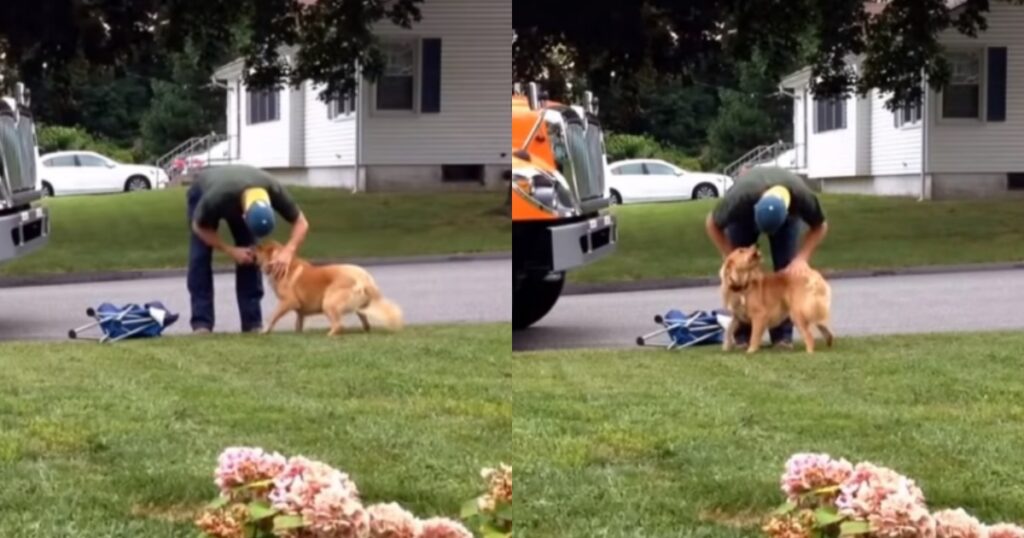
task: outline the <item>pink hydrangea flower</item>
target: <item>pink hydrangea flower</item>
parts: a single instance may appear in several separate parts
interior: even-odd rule
[[[324,463],[298,456],[290,459],[284,469],[274,481],[274,488],[269,497],[273,507],[285,514],[302,516],[309,526],[298,535],[313,538],[363,538],[369,535],[370,516],[361,503],[356,485],[349,479],[348,475]]]
[[[450,519],[437,517],[426,520],[421,522],[421,532],[418,538],[474,538],[471,532],[466,529],[463,525]]]
[[[976,519],[961,508],[938,511],[933,515],[936,522],[936,534],[937,538],[985,538],[987,534],[985,526]]]
[[[359,494],[355,484],[349,479],[348,475],[324,463],[298,456],[289,459],[286,466],[274,481],[274,488],[269,497],[274,508],[288,514],[299,514],[311,508],[314,500],[320,492],[334,487],[344,491],[350,496],[358,500]]]
[[[395,503],[371,505],[367,510],[370,518],[370,538],[417,538],[420,532],[420,523],[415,516]]]
[[[308,523],[308,530],[317,538],[365,538],[369,536],[370,526],[370,516],[359,500],[351,494],[349,490],[340,484],[336,483],[318,492],[313,500],[312,505],[302,511],[302,515]]]
[[[1005,523],[1001,523],[989,526],[988,525],[987,532],[988,538],[1024,538],[1024,528],[1013,524]]]
[[[218,465],[215,471],[215,482],[223,495],[229,497],[233,496],[233,490],[240,486],[266,480],[274,479],[285,468],[286,462],[285,457],[277,453],[269,453],[260,448],[242,447],[232,447],[223,451],[218,458]],[[268,486],[263,492],[270,491]]]
[[[925,506],[925,499],[922,491],[912,480],[888,468],[877,466],[868,462],[861,462],[855,467],[852,475],[840,485],[840,494],[835,501],[841,515],[865,521],[870,515],[879,513],[881,502],[891,495],[905,493],[920,505]]]
[[[936,538],[936,521],[923,504],[907,488],[888,495],[879,503],[877,511],[868,515],[867,519],[873,530],[872,536],[876,538]]]
[[[796,502],[801,495],[821,488],[841,485],[853,472],[853,466],[845,459],[835,460],[827,454],[800,453],[794,455],[787,461],[785,471],[781,478],[781,488],[789,500]]]

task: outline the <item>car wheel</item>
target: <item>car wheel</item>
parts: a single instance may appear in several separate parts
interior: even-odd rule
[[[623,201],[621,196],[617,191],[613,190],[610,192],[612,204],[615,205],[622,205]]]
[[[43,180],[42,187],[44,197],[54,197],[54,190],[51,184]]]
[[[143,190],[147,190],[151,189],[150,182],[146,178],[139,176],[133,176],[127,180],[125,187],[125,191],[128,192]]]
[[[693,199],[697,199],[718,198],[718,189],[713,185],[705,183],[695,187],[692,196]]]

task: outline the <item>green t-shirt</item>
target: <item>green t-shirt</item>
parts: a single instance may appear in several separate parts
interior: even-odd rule
[[[808,225],[814,227],[821,225],[826,219],[816,194],[798,176],[784,169],[759,167],[754,168],[736,180],[734,185],[719,202],[713,212],[712,217],[716,226],[723,230],[729,224],[740,222],[745,223],[754,222],[754,207],[766,190],[776,186],[786,187],[790,193],[789,214],[797,216]]]
[[[194,213],[194,220],[203,228],[216,228],[221,219],[241,218],[243,213],[243,192],[250,188],[262,188],[267,191],[272,208],[288,222],[294,224],[300,213],[298,206],[278,181],[265,171],[251,166],[241,165],[229,165],[207,168],[196,174],[195,181],[202,193]]]

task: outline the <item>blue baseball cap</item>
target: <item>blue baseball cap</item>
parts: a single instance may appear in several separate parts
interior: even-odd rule
[[[245,220],[248,227],[253,234],[258,238],[262,238],[270,235],[273,231],[275,222],[274,212],[270,204],[264,201],[257,201],[250,204],[245,213]]]
[[[770,235],[775,233],[784,223],[788,217],[788,206],[785,196],[775,192],[769,191],[754,205],[754,216],[757,227],[762,232]]]

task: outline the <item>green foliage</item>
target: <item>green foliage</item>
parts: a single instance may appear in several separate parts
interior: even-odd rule
[[[226,118],[224,114],[225,90],[209,85],[210,66],[204,65],[190,47],[188,52],[172,55],[169,60],[172,64],[172,78],[174,82],[154,81],[152,85],[154,95],[151,106],[141,119],[142,147],[146,153],[153,156],[161,155],[190,137],[213,132],[224,132]]]
[[[94,151],[116,161],[124,163],[134,163],[134,157],[131,151],[121,148],[109,140],[97,139],[80,127],[54,126],[43,125],[37,129],[37,137],[40,154],[58,151],[75,150]]]
[[[756,146],[781,140],[789,140],[792,127],[791,113],[792,99],[777,92],[777,74],[770,71],[763,57],[757,55],[752,59],[738,66],[739,80],[737,89],[721,91],[722,104],[717,118],[709,125],[707,161],[714,166],[726,165]]]
[[[699,171],[701,167],[698,159],[687,155],[677,148],[663,146],[649,136],[626,134],[609,134],[606,138],[606,148],[609,162],[626,159],[641,158],[651,158],[665,160],[689,171]]]
[[[949,80],[949,68],[938,36],[954,31],[971,36],[984,29],[991,2],[984,0],[957,2],[930,0],[887,2],[880,16],[868,18],[862,0],[748,0],[741,2],[698,0],[683,2],[624,2],[613,0],[515,0],[513,64],[516,80],[530,80],[542,76],[548,56],[558,47],[578,72],[587,74],[598,88],[608,87],[612,79],[629,79],[648,68],[660,73],[689,74],[735,59],[749,58],[759,50],[771,72],[781,72],[806,44],[812,47],[806,54],[816,95],[832,96],[875,88],[894,96],[889,105],[909,104],[920,97],[923,81],[938,89]],[[864,56],[863,68],[855,73],[846,62],[852,56]],[[612,32],[597,31],[612,28]]]

